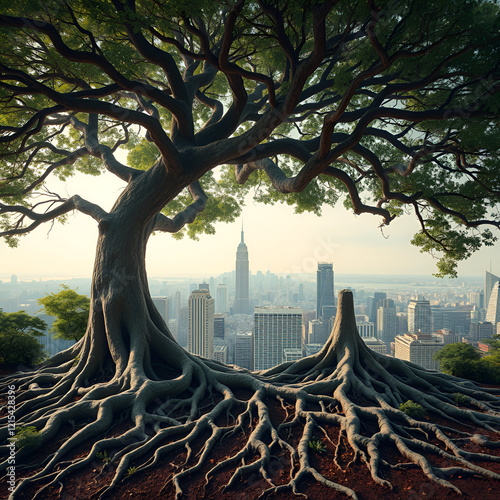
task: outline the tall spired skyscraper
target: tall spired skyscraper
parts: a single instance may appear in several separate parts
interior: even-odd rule
[[[249,293],[249,267],[248,250],[244,240],[244,232],[242,228],[241,235],[241,241],[237,248],[236,259],[236,286],[234,310],[234,314],[250,314]]]

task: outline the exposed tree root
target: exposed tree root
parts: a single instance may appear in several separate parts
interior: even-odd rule
[[[75,430],[43,464],[34,466],[35,472],[17,483],[11,499],[26,499],[25,490],[34,484],[43,483],[35,497],[41,499],[49,486],[63,487],[66,476],[87,466],[105,452],[116,467],[112,480],[99,491],[99,498],[112,497],[111,493],[130,470],[145,470],[155,467],[162,458],[173,451],[186,452],[185,464],[170,478],[179,499],[183,496],[183,485],[187,477],[206,467],[216,445],[233,436],[246,434],[245,444],[235,453],[212,467],[206,474],[207,485],[223,469],[230,468],[235,471],[223,489],[230,491],[240,479],[257,472],[269,486],[261,491],[261,498],[283,490],[305,496],[299,489],[305,475],[351,498],[357,498],[355,491],[330,479],[311,466],[312,438],[330,440],[335,447],[334,463],[341,469],[340,447],[347,444],[355,455],[351,463],[362,461],[376,484],[392,489],[391,483],[384,477],[384,469],[417,467],[433,482],[459,493],[459,489],[448,479],[455,474],[475,474],[498,480],[500,475],[474,462],[500,462],[500,457],[489,453],[487,449],[500,447],[499,442],[472,432],[478,428],[500,434],[500,390],[480,388],[471,382],[424,370],[416,365],[379,355],[366,348],[356,330],[351,293],[343,291],[339,300],[339,311],[331,337],[321,353],[258,374],[231,368],[187,354],[151,321],[138,325],[148,342],[131,341],[130,350],[112,373],[106,365],[106,360],[95,355],[89,335],[77,346],[53,358],[37,372],[12,375],[3,380],[3,389],[15,384],[17,396],[16,426],[35,426],[41,433],[40,447],[50,443],[64,424],[72,423]],[[429,414],[446,421],[446,425],[415,419],[398,409],[407,399],[421,404]],[[274,453],[278,453],[291,473],[286,484],[275,484],[269,470]],[[130,426],[119,437],[105,437],[106,432],[124,415]],[[393,444],[401,456],[401,463],[390,464],[380,451],[385,444]],[[94,443],[85,457],[71,459],[72,452],[85,443]],[[281,408],[282,422],[272,422],[269,402]],[[32,449],[17,449],[16,463],[27,462]],[[455,392],[469,397],[468,409],[461,408],[454,400]],[[447,459],[447,467],[434,466],[429,459],[432,454]],[[463,447],[471,443],[484,447],[485,453],[470,453]],[[339,428],[339,439],[334,444],[326,431],[334,426]],[[193,443],[208,434],[200,451],[193,457]],[[235,396],[240,389],[254,394],[246,401]],[[0,431],[2,443],[8,443],[9,433],[6,425]],[[453,424],[470,425],[471,433],[454,429]],[[302,437],[293,445],[290,435],[298,431]],[[159,368],[162,362],[169,365],[169,377]],[[9,456],[9,448],[5,445],[0,448],[5,457]],[[4,470],[9,466],[7,458],[2,464]]]

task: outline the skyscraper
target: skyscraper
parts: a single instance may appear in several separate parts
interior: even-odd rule
[[[227,284],[218,284],[217,286],[215,306],[216,306],[216,313],[224,313],[228,312],[227,301]]]
[[[225,318],[224,314],[214,314],[214,338],[219,338],[224,339],[225,335]]]
[[[493,324],[494,331],[497,323],[500,322],[500,281],[497,281],[493,287],[490,294],[488,303],[487,307],[486,322],[489,322]]]
[[[317,299],[316,318],[321,320],[327,324],[329,319],[333,314],[335,304],[334,287],[334,275],[332,263],[318,263],[317,278]]]
[[[429,300],[417,299],[419,300],[411,300],[408,306],[408,331],[413,334],[423,333],[424,334],[431,334],[431,309]]]
[[[378,329],[377,320],[377,313],[378,309],[382,304],[382,303],[386,298],[386,293],[384,292],[375,292],[371,304],[371,308],[369,314],[369,321],[374,322],[376,331]]]
[[[497,276],[487,271],[485,273],[485,278],[484,301],[484,307],[488,309],[491,292],[494,286],[499,280],[500,282],[500,277]]]
[[[252,370],[254,365],[253,358],[252,332],[241,332],[236,334],[235,338],[234,347],[234,364],[243,368],[247,369]]]
[[[397,334],[396,309],[393,299],[385,299],[378,308],[377,313],[377,337],[390,346],[390,342],[394,342],[395,337]]]
[[[248,250],[246,245],[244,242],[244,232],[242,228],[241,235],[241,241],[237,248],[236,259],[236,286],[234,310],[234,314],[250,314],[249,295],[249,267]]]
[[[195,354],[211,359],[213,356],[214,334],[214,301],[207,290],[194,290],[189,298],[188,309],[188,351]]]
[[[301,308],[286,307],[284,308],[262,307],[256,307],[254,310],[255,323],[254,328],[254,366],[256,370],[261,370],[270,368],[284,362],[284,349],[302,349],[302,316],[303,312]]]
[[[166,324],[168,323],[168,301],[167,297],[152,297],[153,302],[159,313]]]

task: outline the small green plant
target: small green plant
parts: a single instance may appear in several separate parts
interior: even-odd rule
[[[465,404],[469,402],[470,400],[471,399],[467,396],[461,393],[455,393],[452,395],[455,402],[461,404]]]
[[[133,474],[137,471],[137,467],[135,466],[130,466],[127,471],[127,475],[129,475],[129,476]]]
[[[425,415],[426,411],[423,406],[410,400],[409,400],[404,403],[400,405],[399,410],[400,410],[408,415],[413,418],[421,418]]]
[[[318,453],[322,453],[327,451],[326,447],[321,439],[318,438],[313,436],[309,442],[308,444],[311,449]]]
[[[33,426],[26,426],[28,427],[23,427],[17,430],[15,435],[16,441],[16,447],[21,448],[36,448],[41,443],[42,437],[41,433]]]
[[[103,450],[105,451],[99,452],[96,455],[96,457],[102,460],[106,463],[107,463],[112,459],[108,456],[107,451],[108,450]]]
[[[72,365],[73,367],[77,365],[80,359],[80,357],[81,356],[77,355],[74,360]]]

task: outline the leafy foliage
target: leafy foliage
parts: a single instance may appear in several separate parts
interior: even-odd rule
[[[470,375],[469,371],[473,365],[473,363],[480,359],[480,355],[474,347],[470,344],[462,343],[456,343],[452,344],[448,344],[434,355],[435,360],[439,361],[441,371],[455,376],[459,376],[465,378],[471,378],[466,375]]]
[[[322,440],[314,436],[313,436],[309,442],[308,445],[312,450],[318,453],[323,453],[327,451],[327,449]]]
[[[54,338],[59,339],[78,341],[85,334],[90,310],[90,301],[89,297],[77,293],[66,285],[62,284],[60,292],[48,294],[37,302],[42,305],[46,314],[56,317],[51,330],[54,332]]]
[[[500,351],[500,334],[496,334],[498,335],[493,335],[491,338],[482,340],[484,343],[490,345],[492,349],[492,352],[495,352]]]
[[[323,206],[342,202],[350,211],[378,215],[385,225],[409,210],[415,213],[421,228],[411,243],[437,257],[437,276],[456,275],[457,264],[482,247],[494,244],[499,226],[500,177],[497,159],[500,150],[499,123],[500,95],[499,91],[500,19],[498,3],[486,0],[378,2],[354,1],[214,2],[165,0],[44,2],[36,0],[7,6],[0,20],[0,41],[2,48],[0,82],[0,229],[8,244],[15,245],[20,237],[47,221],[66,221],[66,214],[75,208],[100,220],[103,212],[81,199],[66,199],[50,190],[52,176],[65,181],[77,172],[89,175],[116,174],[128,184],[108,218],[127,200],[133,200],[137,213],[145,213],[151,199],[155,212],[146,216],[148,222],[160,212],[169,219],[155,229],[172,232],[177,237],[215,233],[216,222],[234,222],[251,194],[257,203],[287,203],[298,213],[309,212],[321,216]],[[195,197],[191,188],[198,181],[207,196]],[[120,163],[118,152],[127,152],[126,164]],[[134,181],[140,177],[150,180],[149,187]]]
[[[127,475],[129,476],[133,474],[137,471],[137,467],[135,466],[131,466],[129,467],[128,467],[127,471]]]
[[[41,441],[42,437],[41,433],[33,426],[25,426],[27,427],[22,427],[17,430],[15,435],[16,445],[17,448],[34,448],[38,447]]]
[[[111,459],[108,455],[107,450],[103,450],[105,451],[98,452],[96,455],[96,457],[102,460],[103,462],[108,463]]]
[[[455,376],[469,379],[484,383],[500,383],[500,358],[496,355],[497,351],[493,354],[482,358],[478,351],[472,345],[463,343],[448,344],[444,348],[434,355],[434,359],[439,360],[441,371]]]
[[[43,360],[44,356],[43,349],[38,339],[44,332],[47,327],[46,323],[39,318],[31,316],[23,311],[9,313],[5,313],[0,310],[0,365],[16,366],[20,364],[29,365],[37,364]]]
[[[470,400],[471,399],[467,396],[461,393],[456,393],[452,395],[455,402],[461,404],[467,404]]]
[[[411,417],[416,419],[420,419],[424,416],[426,412],[425,408],[421,405],[411,400],[409,400],[399,406],[399,410],[407,414]]]

